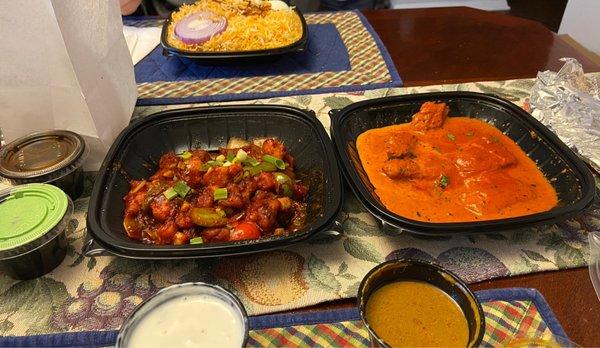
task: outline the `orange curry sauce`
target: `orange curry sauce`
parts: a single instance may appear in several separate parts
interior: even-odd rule
[[[362,164],[382,203],[394,213],[414,220],[430,222],[464,222],[499,219],[528,215],[549,210],[555,206],[558,200],[556,192],[535,164],[516,143],[494,127],[482,121],[465,117],[447,118],[448,106],[442,103],[426,102],[413,117],[412,122],[370,130],[360,134],[357,140],[357,147]]]

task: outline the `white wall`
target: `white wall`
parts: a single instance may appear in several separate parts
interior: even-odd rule
[[[396,9],[407,8],[416,8],[439,7],[445,7],[464,6],[491,11],[506,11],[510,9],[506,0],[391,0],[391,7]]]
[[[575,39],[579,43],[595,53],[600,54],[600,0],[569,0],[559,29],[559,34],[567,34]]]

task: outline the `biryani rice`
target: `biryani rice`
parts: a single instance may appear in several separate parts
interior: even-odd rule
[[[295,10],[268,10],[261,14],[245,15],[226,7],[214,0],[203,0],[191,5],[182,5],[179,10],[173,13],[171,22],[168,27],[168,35],[167,40],[170,45],[181,50],[190,51],[225,52],[260,50],[283,47],[298,41],[302,36],[303,30],[301,21]],[[203,10],[208,10],[225,17],[227,21],[227,27],[225,31],[214,36],[209,40],[201,44],[186,44],[175,36],[174,31],[176,23],[191,14]]]

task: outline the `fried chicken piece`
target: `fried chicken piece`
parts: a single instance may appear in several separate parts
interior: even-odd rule
[[[263,142],[262,147],[262,151],[266,154],[268,154],[280,159],[283,159],[286,154],[287,154],[287,150],[284,145],[280,141],[273,139],[267,139]]]

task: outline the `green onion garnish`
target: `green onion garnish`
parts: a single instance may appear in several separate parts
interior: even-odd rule
[[[221,166],[223,165],[223,162],[219,161],[209,160],[211,161],[207,161],[206,164],[214,167]]]
[[[455,141],[456,138],[455,137],[452,133],[448,133],[447,136],[447,138],[451,141]]]
[[[291,181],[292,181],[290,177],[283,173],[278,172],[273,174],[275,179],[277,182],[277,183],[281,185],[287,183],[291,183]]]
[[[283,185],[282,186],[283,195],[287,197],[291,197],[293,194],[292,188],[291,188],[290,184],[287,184],[287,183]]]
[[[227,161],[229,162],[233,162],[233,161],[235,158],[235,154],[231,153],[228,153],[227,156]]]
[[[215,159],[216,159],[216,161],[224,162],[226,161],[226,157],[225,156],[221,154],[222,155],[218,155]]]
[[[237,162],[242,162],[246,160],[248,156],[248,155],[243,149],[239,149],[234,160]]]
[[[177,196],[178,196],[178,194],[175,190],[175,189],[171,187],[164,191],[163,195],[169,200],[171,200]]]
[[[247,156],[247,157],[243,162],[250,165],[254,167],[260,164],[260,162],[256,159],[250,156]]]
[[[444,188],[448,187],[450,183],[450,180],[448,176],[444,175],[442,175],[439,180],[439,187]]]
[[[174,190],[180,197],[185,198],[185,197],[191,189],[184,181],[178,181],[173,187]]]
[[[475,134],[474,133],[473,131],[469,131],[465,133],[466,136],[471,137]]]
[[[286,168],[285,163],[280,159],[270,155],[264,155],[262,159],[266,162],[275,165],[278,169],[283,170]]]
[[[243,167],[244,171],[250,173],[248,174],[252,176],[257,175],[263,172],[272,172],[277,170],[277,167],[273,164],[267,162],[263,162],[253,167],[251,166],[247,166]]]
[[[189,244],[203,244],[204,242],[202,237],[200,236],[201,237],[197,237],[190,239]]]
[[[214,200],[222,200],[227,199],[228,194],[227,192],[227,188],[216,188],[213,194]]]
[[[216,167],[223,166],[224,163],[220,161],[210,160],[203,164],[200,169],[202,171],[207,171],[208,169],[212,167]]]
[[[178,155],[181,158],[185,160],[186,160],[192,157],[192,153],[188,151],[184,151],[184,152]]]

